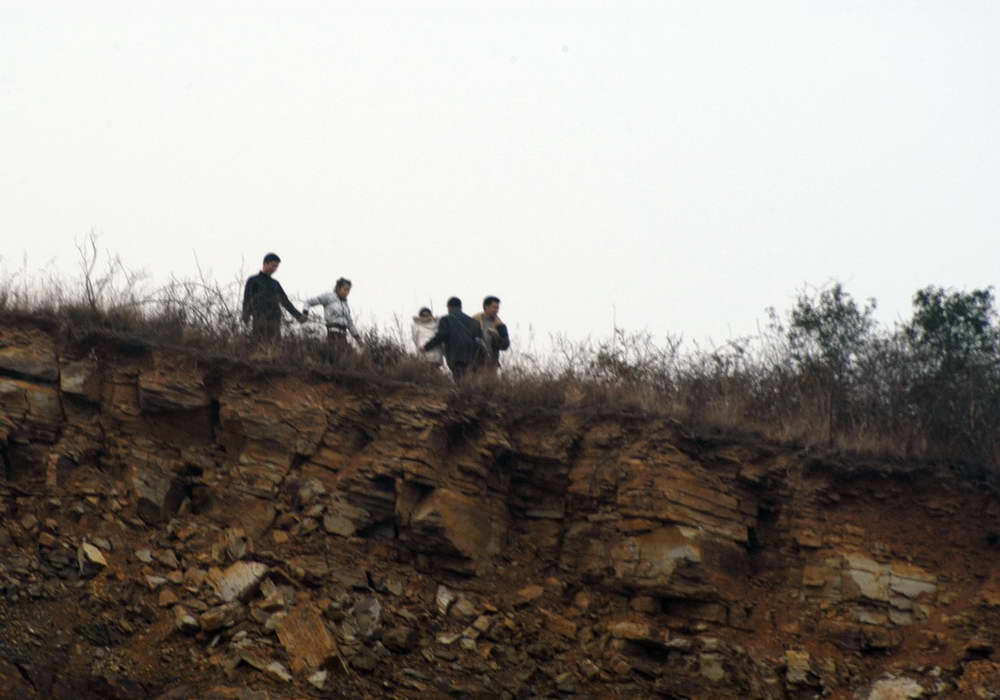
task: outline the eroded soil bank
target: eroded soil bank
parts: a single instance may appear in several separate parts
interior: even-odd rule
[[[1000,500],[986,471],[955,465],[869,459],[794,449],[742,436],[697,435],[670,419],[610,414],[568,402],[558,411],[526,411],[453,391],[330,374],[285,373],[97,336],[68,344],[57,332],[22,321],[0,324],[0,698],[603,697],[726,698],[815,698],[1000,697],[1000,667],[993,660],[1000,619]]]

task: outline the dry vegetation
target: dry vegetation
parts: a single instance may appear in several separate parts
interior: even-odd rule
[[[821,444],[853,451],[913,457],[942,457],[993,464],[1000,455],[1000,338],[991,288],[966,292],[930,287],[915,292],[911,320],[884,328],[873,319],[874,299],[860,307],[838,282],[825,288],[800,295],[794,308],[782,314],[769,308],[770,323],[758,336],[736,339],[716,348],[684,348],[679,336],[658,342],[648,333],[617,330],[608,339],[576,341],[554,336],[551,351],[541,354],[515,349],[507,354],[503,378],[475,377],[456,390],[459,395],[494,398],[504,410],[527,418],[570,408],[591,413],[653,413],[673,417],[700,429],[719,428],[758,432],[769,439],[806,445]],[[153,287],[145,276],[129,270],[118,257],[102,253],[92,235],[78,245],[79,274],[69,281],[51,273],[0,269],[0,317],[30,316],[54,324],[68,340],[93,334],[114,335],[149,344],[180,345],[193,352],[262,366],[357,375],[371,379],[450,386],[448,377],[414,358],[402,327],[364,330],[361,355],[334,368],[323,361],[321,337],[292,325],[275,347],[254,347],[240,321],[242,279],[223,284],[201,273],[192,279],[173,278],[165,285]]]

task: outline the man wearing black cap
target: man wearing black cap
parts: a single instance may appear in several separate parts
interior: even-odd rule
[[[443,343],[447,364],[455,380],[459,381],[486,351],[480,324],[472,318],[462,312],[462,302],[458,297],[451,297],[447,303],[448,314],[440,319],[436,333],[433,338],[423,345],[422,351],[426,352]]]
[[[242,319],[244,324],[249,323],[252,316],[252,338],[256,341],[275,341],[281,337],[281,307],[285,308],[300,324],[306,320],[307,315],[301,313],[292,305],[279,282],[272,278],[281,261],[275,253],[269,253],[264,257],[261,272],[249,278],[246,283],[243,302]]]

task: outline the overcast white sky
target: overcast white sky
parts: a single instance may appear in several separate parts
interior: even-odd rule
[[[995,284],[1000,178],[1000,4],[993,1],[698,1],[656,3],[655,8],[567,9],[536,1],[526,9],[354,9],[325,2],[0,2],[0,255],[5,266],[75,265],[74,240],[95,229],[102,245],[158,278],[192,273],[195,257],[219,279],[254,270],[271,249],[284,258],[277,276],[293,298],[318,294],[342,274],[356,281],[351,301],[362,321],[386,321],[457,293],[475,311],[484,294],[497,294],[516,342],[533,333],[536,345],[551,333],[607,335],[611,325],[718,341],[754,331],[767,305],[788,308],[801,286],[840,278],[856,298],[877,297],[883,321],[909,316],[911,293],[928,283],[967,289]]]

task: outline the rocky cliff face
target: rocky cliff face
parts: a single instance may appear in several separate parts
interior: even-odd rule
[[[274,371],[106,337],[67,341],[54,330],[9,318],[0,328],[0,698],[114,698],[489,697],[840,698],[1000,697],[1000,666],[992,661],[1000,607],[1000,505],[991,480],[969,468],[843,457],[764,443],[751,437],[698,435],[662,417],[607,414],[567,400],[561,410],[531,412],[477,395],[333,374]]]

